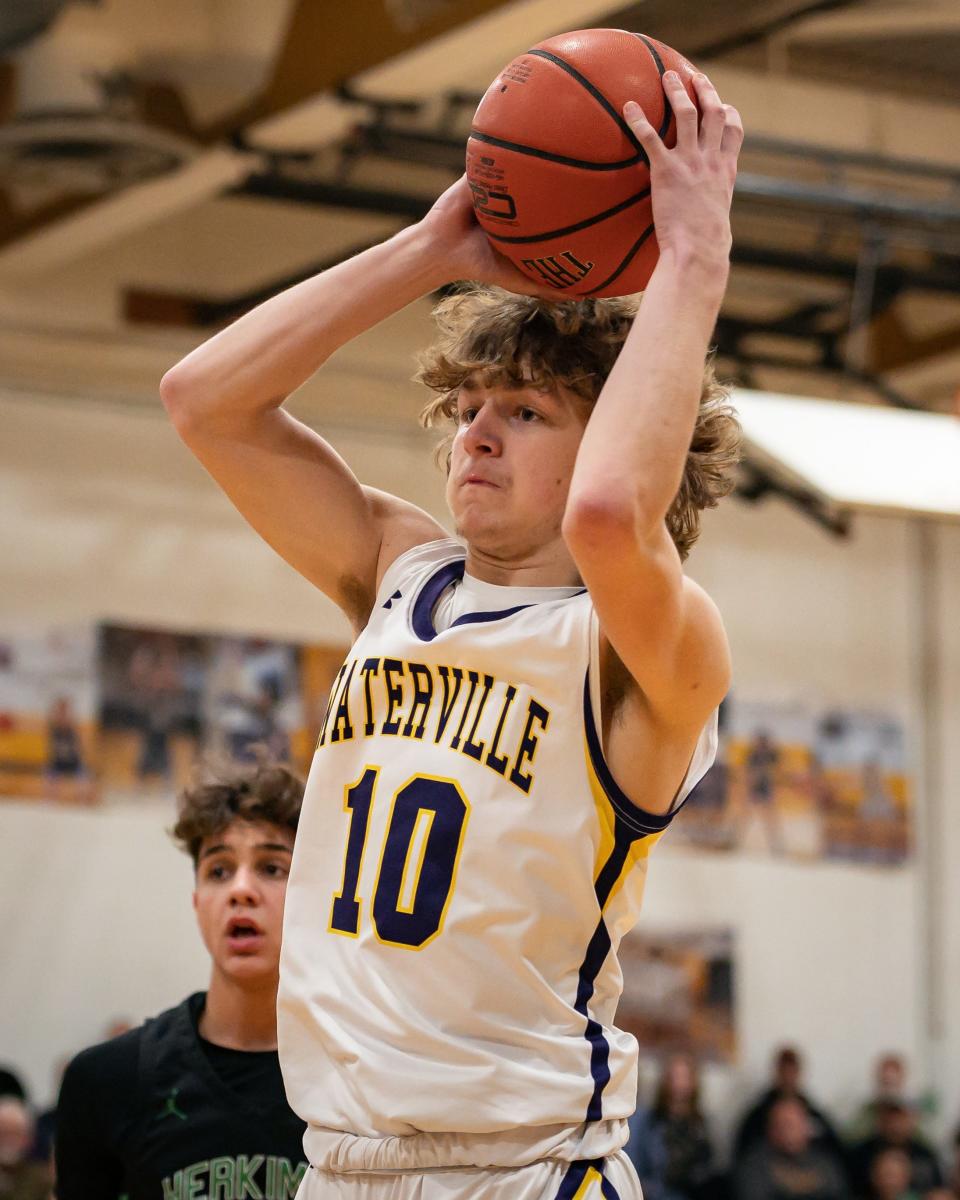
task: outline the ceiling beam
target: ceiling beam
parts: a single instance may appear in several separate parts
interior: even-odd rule
[[[810,0],[801,6],[794,4],[785,12],[767,18],[748,28],[697,45],[691,52],[701,59],[719,58],[742,48],[778,35],[788,35],[800,21],[834,10],[847,8],[858,0]]]
[[[58,210],[63,217],[39,228],[21,228],[19,238],[0,250],[0,277],[42,273],[183,210],[244,180],[260,159],[228,149],[210,149],[178,170],[144,183],[135,185],[95,203],[79,206],[73,211]]]
[[[787,43],[859,41],[880,39],[893,41],[904,37],[954,34],[960,31],[960,7],[955,0],[913,0],[909,3],[867,7],[846,5],[846,10],[814,15],[785,29],[781,35]]]
[[[343,80],[354,77],[449,32],[509,6],[511,0],[448,0],[419,22],[400,26],[388,0],[352,0],[348,3],[318,3],[314,0],[297,0],[286,35],[265,89],[255,101],[205,131],[208,138],[223,138],[238,129],[273,116],[321,92],[332,90]]]
[[[887,372],[911,366],[923,361],[960,350],[960,325],[955,325],[925,336],[914,336],[907,327],[901,315],[894,307],[874,318],[870,332],[871,365],[876,371]]]
[[[384,90],[392,94],[434,96],[461,85],[467,63],[491,75],[515,53],[566,27],[594,22],[618,6],[606,0],[453,0],[415,31],[397,30],[383,0],[364,0],[363,5],[319,4],[314,0],[300,0],[272,79],[261,98],[214,129],[193,132],[200,141],[243,129],[249,143],[281,150],[305,146],[316,152],[342,138],[361,110],[325,90],[356,72],[350,81],[356,90]],[[257,161],[244,154],[237,154],[227,145],[203,152],[197,161],[160,178],[100,199],[76,201],[57,209],[57,219],[19,225],[6,236],[0,223],[0,280],[48,271],[112,242],[118,235],[142,229],[222,192],[243,178]],[[381,29],[364,56],[350,39],[369,36],[355,16],[361,10],[369,20],[394,30],[389,40]],[[284,70],[293,71],[297,79],[289,85],[281,79]],[[312,58],[318,39],[324,44],[321,58]],[[317,25],[321,13],[328,26]]]

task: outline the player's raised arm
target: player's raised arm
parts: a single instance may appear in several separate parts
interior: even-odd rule
[[[247,520],[290,564],[339,604],[356,627],[362,626],[375,596],[379,574],[406,548],[445,535],[441,527],[423,511],[397,498],[362,486],[345,462],[323,438],[281,408],[285,399],[314,373],[342,345],[422,295],[456,278],[480,279],[525,291],[533,286],[491,250],[475,219],[464,178],[442,195],[424,220],[376,246],[267,300],[194,350],[163,376],[159,393],[180,435]]]
[[[680,553],[667,527],[667,517],[683,484],[695,428],[709,438],[710,406],[701,404],[705,359],[727,281],[731,240],[729,212],[743,127],[735,110],[723,104],[704,76],[695,79],[702,118],[674,73],[665,75],[664,86],[677,118],[677,148],[668,150],[635,104],[626,106],[625,115],[650,158],[655,223],[661,254],[632,329],[587,424],[574,471],[564,522],[564,536],[592,596],[605,640],[641,690],[650,714],[660,726],[695,732],[719,701],[728,687],[729,656],[720,618],[706,594],[682,574]]]

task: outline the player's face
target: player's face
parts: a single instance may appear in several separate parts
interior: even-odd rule
[[[576,456],[589,412],[587,405],[567,389],[543,391],[533,386],[485,386],[475,378],[462,386],[458,399],[458,425],[451,452],[446,497],[458,531],[472,548],[515,562],[561,541],[561,524]]]
[[[236,981],[257,985],[273,982],[278,974],[284,901],[293,845],[293,832],[271,823],[236,821],[217,834],[205,840],[200,849],[193,900],[201,935],[218,972]]]

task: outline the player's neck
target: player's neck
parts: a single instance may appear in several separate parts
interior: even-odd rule
[[[199,1034],[206,1040],[223,1047],[248,1051],[276,1050],[277,1046],[276,1011],[277,982],[275,978],[261,987],[248,984],[241,985],[220,973],[214,968],[207,994],[205,1006],[199,1022]]]
[[[566,587],[583,586],[576,564],[561,541],[526,553],[504,553],[468,544],[465,566],[466,573],[482,582],[511,587]]]

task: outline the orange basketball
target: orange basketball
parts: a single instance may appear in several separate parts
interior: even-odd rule
[[[694,103],[693,66],[680,54],[652,38],[622,30],[590,29],[560,35],[543,41],[508,64],[490,85],[476,112],[467,145],[466,166],[477,218],[495,248],[533,279],[552,287],[562,296],[618,296],[644,289],[659,255],[653,224],[648,164],[644,150],[621,114],[626,100],[636,100],[668,146],[676,144],[675,121],[660,80],[668,69],[677,71]]]

